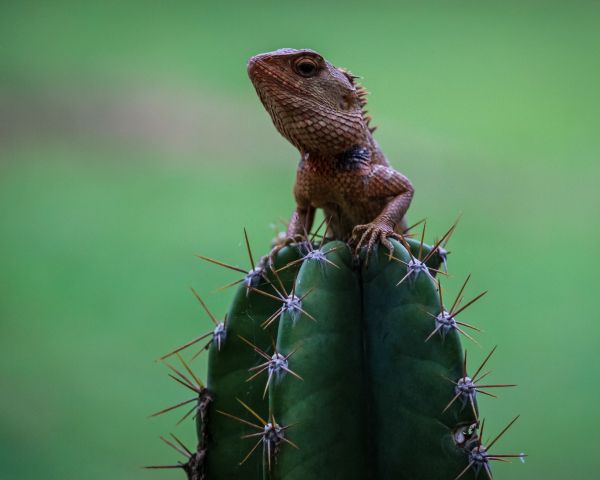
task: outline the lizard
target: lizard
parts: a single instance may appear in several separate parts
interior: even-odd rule
[[[280,134],[299,150],[300,158],[294,188],[296,206],[288,225],[285,239],[275,246],[270,256],[284,245],[303,237],[313,226],[316,209],[321,208],[328,222],[327,233],[331,238],[349,242],[357,251],[366,245],[367,255],[381,242],[392,254],[393,248],[390,238],[400,238],[406,227],[405,217],[414,193],[413,185],[405,176],[392,168],[373,137],[374,128],[370,126],[371,119],[366,110],[366,89],[356,81],[359,77],[342,68],[337,68],[313,50],[284,48],[272,52],[255,55],[247,63],[248,74],[262,103]]]

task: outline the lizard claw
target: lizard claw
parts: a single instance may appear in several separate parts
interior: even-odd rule
[[[295,243],[299,243],[305,240],[304,236],[298,234],[290,236],[277,237],[274,242],[271,250],[266,257],[268,266],[271,270],[274,269],[275,261],[276,257],[280,250],[291,244]],[[264,262],[265,256],[262,261],[260,262]]]
[[[355,252],[358,253],[362,247],[366,246],[367,249],[366,254],[367,263],[370,254],[378,243],[381,243],[389,252],[390,257],[393,255],[394,249],[393,245],[388,238],[394,238],[400,240],[401,236],[394,231],[393,228],[385,224],[377,223],[373,222],[365,225],[358,225],[353,229],[352,238],[352,243],[356,243]]]

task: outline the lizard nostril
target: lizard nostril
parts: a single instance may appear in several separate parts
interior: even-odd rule
[[[257,65],[258,61],[255,57],[251,57],[253,58],[250,58],[247,64],[247,72],[250,78],[254,79],[257,69]]]
[[[253,78],[260,64],[263,64],[269,60],[268,54],[259,54],[250,58],[247,63],[247,70],[250,78]]]

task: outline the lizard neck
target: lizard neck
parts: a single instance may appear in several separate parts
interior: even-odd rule
[[[301,164],[316,169],[322,167],[335,168],[336,170],[349,171],[361,169],[373,163],[380,163],[380,159],[384,156],[370,134],[366,141],[358,143],[343,151],[333,154],[314,151],[300,151],[301,155]]]
[[[314,171],[355,171],[369,166],[371,162],[372,153],[369,148],[358,145],[342,153],[335,155],[327,155],[311,153],[304,153],[301,158],[300,167]]]

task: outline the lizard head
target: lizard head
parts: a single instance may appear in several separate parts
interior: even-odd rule
[[[350,73],[331,64],[315,51],[310,50],[282,49],[253,56],[248,62],[248,74],[264,106],[270,115],[279,132],[303,153],[332,154],[340,154],[358,145],[363,145],[370,140],[369,118],[364,110],[366,91],[355,82],[356,77]]]

